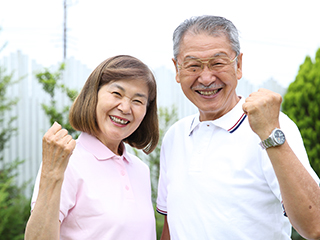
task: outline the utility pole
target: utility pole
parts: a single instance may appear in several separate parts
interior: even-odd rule
[[[67,38],[68,40],[67,33],[68,29],[67,28],[67,8],[70,6],[74,5],[78,2],[77,0],[73,2],[72,0],[63,0],[64,15],[63,30],[63,59],[64,63],[67,57]],[[70,3],[68,5],[68,1],[72,3]]]
[[[63,60],[65,63],[67,52],[67,0],[64,0],[63,7],[64,5],[64,17],[63,34]]]

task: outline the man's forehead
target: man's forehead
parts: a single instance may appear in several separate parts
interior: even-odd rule
[[[214,36],[206,34],[200,33],[201,34],[187,33],[183,38],[180,44],[179,49],[179,53],[178,57],[183,59],[191,57],[206,58],[216,57],[223,56],[229,56],[232,50],[232,46],[225,35],[218,36]]]
[[[182,37],[180,43],[180,45],[186,44],[189,45],[190,43],[194,43],[204,41],[209,41],[212,43],[223,41],[224,43],[228,43],[228,45],[230,44],[230,40],[228,36],[225,34],[216,34],[218,35],[211,34],[204,32],[195,33],[193,32],[186,32]]]

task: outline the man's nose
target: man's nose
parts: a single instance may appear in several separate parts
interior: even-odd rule
[[[200,74],[198,78],[198,82],[204,85],[205,86],[209,86],[214,82],[215,82],[217,77],[216,76],[214,72],[215,71],[213,71],[209,69],[207,64],[205,64],[203,70]]]

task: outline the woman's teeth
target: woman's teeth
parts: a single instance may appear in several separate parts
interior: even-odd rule
[[[117,118],[113,116],[110,116],[111,120],[119,124],[125,125],[130,121],[127,121]]]

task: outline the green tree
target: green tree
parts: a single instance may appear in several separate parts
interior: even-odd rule
[[[309,157],[310,163],[316,173],[320,176],[320,99],[319,91],[320,87],[320,49],[318,49],[314,62],[309,56],[306,57],[304,62],[301,66],[294,82],[290,84],[283,101],[282,108],[283,112],[287,114],[296,124],[300,130],[304,143],[307,152]]]
[[[162,140],[166,132],[170,126],[178,120],[177,108],[173,105],[171,109],[167,108],[159,107],[158,111],[159,125],[159,142],[157,146],[153,152],[148,155],[142,155],[142,152],[134,149],[135,154],[141,159],[142,159],[149,165],[150,171],[151,184],[152,194],[152,201],[154,206],[155,212],[156,221],[157,235],[157,239],[160,239],[164,222],[164,217],[156,212],[156,201],[159,175],[160,171],[160,152],[161,148]]]
[[[0,123],[1,127],[0,136],[0,153],[1,151],[0,160],[4,159],[3,158],[3,151],[6,146],[4,145],[7,143],[11,136],[17,129],[12,126],[12,123],[16,120],[17,116],[11,117],[6,121],[5,114],[3,114],[7,111],[11,110],[12,107],[17,104],[18,100],[17,98],[13,99],[8,98],[6,92],[9,86],[10,86],[15,83],[17,83],[12,81],[12,74],[8,75],[5,74],[5,70],[1,65],[0,68]]]
[[[25,197],[24,193],[25,185],[21,186],[17,186],[15,180],[17,174],[15,173],[18,166],[23,162],[17,160],[11,163],[4,164],[0,172],[0,233],[1,239],[20,240],[24,239],[24,233],[26,224],[30,214],[30,200]]]
[[[304,240],[306,239],[301,236],[299,234],[295,229],[292,229],[292,235],[291,236],[292,240]]]
[[[304,62],[301,66],[294,82],[289,85],[288,89],[283,101],[282,107],[282,111],[288,115],[296,124],[300,130],[311,165],[319,177],[320,175],[320,141],[319,143],[320,135],[320,96],[318,92],[320,88],[320,49],[318,49],[314,62],[309,56],[306,57]],[[293,228],[292,237],[293,240],[299,240],[304,239]]]
[[[24,195],[25,185],[21,186],[17,186],[15,179],[17,175],[16,171],[19,164],[23,162],[18,160],[13,161],[9,159],[4,159],[4,151],[11,137],[16,133],[17,129],[13,127],[13,123],[16,119],[16,116],[7,118],[6,119],[5,112],[9,111],[17,104],[18,100],[17,98],[7,98],[7,90],[10,85],[18,83],[13,81],[12,80],[12,74],[6,74],[6,70],[0,65],[0,167],[0,233],[1,239],[6,239],[19,240],[24,238],[24,230],[30,211],[29,200]]]
[[[154,204],[156,201],[157,195],[158,183],[160,167],[160,152],[161,148],[162,140],[166,132],[169,128],[174,123],[178,120],[178,116],[176,107],[174,106],[173,105],[171,109],[162,107],[159,107],[158,113],[159,121],[159,142],[155,150],[146,157],[146,161],[148,164],[150,168],[151,181],[152,193],[152,200]]]
[[[42,107],[46,114],[49,118],[50,124],[52,124],[56,121],[64,128],[75,138],[80,134],[72,128],[69,122],[69,110],[72,102],[74,101],[78,94],[78,91],[71,89],[60,83],[66,64],[62,63],[59,68],[56,72],[51,72],[49,69],[45,68],[43,72],[36,74],[36,79],[37,77],[39,83],[41,84],[44,91],[49,94],[50,98],[50,104],[46,106],[43,102]],[[59,110],[57,105],[56,96],[58,91],[66,95],[70,101],[70,105],[65,106]]]

